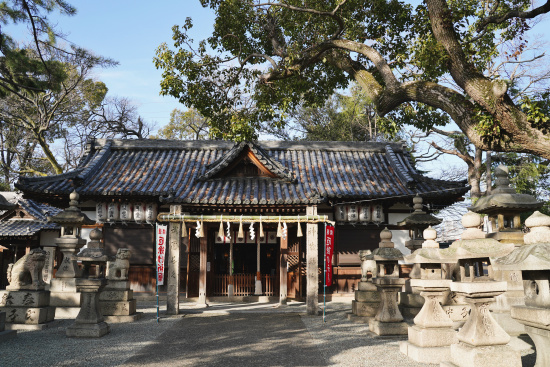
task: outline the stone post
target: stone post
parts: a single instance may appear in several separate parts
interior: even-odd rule
[[[167,309],[166,314],[175,315],[179,314],[180,290],[180,283],[181,239],[181,223],[177,222],[169,222],[169,252],[167,287]],[[181,205],[170,205],[170,213],[181,214]]]
[[[318,315],[318,284],[319,280],[318,275],[318,225],[316,224],[308,223],[306,226],[307,230],[306,237],[306,282],[306,291],[307,315]],[[306,215],[317,215],[317,206],[308,206],[306,209]]]
[[[50,289],[50,284],[53,277],[53,271],[55,256],[55,251],[56,247],[54,243],[53,245],[44,246],[43,248],[46,253],[46,258],[42,274],[44,283],[46,284],[45,289],[48,290]]]

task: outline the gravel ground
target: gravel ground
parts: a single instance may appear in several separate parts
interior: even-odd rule
[[[407,337],[379,337],[369,331],[365,324],[355,324],[347,320],[346,314],[350,309],[350,302],[331,302],[327,304],[326,322],[320,317],[306,316],[304,303],[292,302],[285,306],[251,303],[216,303],[205,309],[189,303],[181,303],[182,314],[177,316],[166,316],[161,310],[161,321],[157,325],[155,303],[138,301],[139,311],[144,312],[144,317],[137,322],[124,324],[111,324],[111,333],[99,339],[74,339],[65,337],[65,329],[73,322],[68,320],[56,321],[55,326],[41,331],[18,331],[16,338],[0,343],[0,366],[171,366],[354,366],[438,366],[416,363],[399,352],[399,342]],[[523,367],[534,366],[535,354],[531,353],[523,356]]]

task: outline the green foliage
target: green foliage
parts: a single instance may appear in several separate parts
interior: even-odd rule
[[[548,134],[550,133],[550,125],[549,121],[550,117],[550,104],[549,102],[550,92],[544,92],[532,98],[528,96],[523,96],[522,101],[521,108],[527,116],[528,120],[532,127],[536,128],[542,131],[543,133]]]
[[[178,140],[200,140],[209,138],[208,131],[208,120],[203,117],[194,109],[190,109],[186,111],[182,111],[178,109],[174,109],[170,115],[170,120],[168,124],[158,131],[158,135],[151,138],[171,139]]]

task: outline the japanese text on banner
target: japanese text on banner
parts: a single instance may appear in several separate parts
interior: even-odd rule
[[[326,267],[325,272],[326,270],[326,286],[332,286],[332,261],[334,246],[334,226],[330,225],[326,225],[325,242],[325,249]]]
[[[157,224],[156,229],[156,261],[157,285],[164,285],[164,274],[166,245],[166,241],[167,225],[163,225]]]

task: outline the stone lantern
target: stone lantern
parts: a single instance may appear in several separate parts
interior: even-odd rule
[[[452,280],[445,270],[449,269],[443,264],[453,264],[457,260],[452,256],[448,256],[449,252],[439,248],[439,243],[435,241],[437,234],[433,228],[429,227],[423,231],[424,242],[422,248],[405,257],[405,261],[420,265],[420,279],[411,279],[410,284],[425,300],[423,307],[414,319],[415,325],[408,328],[408,341],[400,343],[401,351],[415,361],[423,363],[438,363],[450,359],[450,345],[457,342],[456,332],[453,328],[453,322],[441,306],[444,298],[449,290]]]
[[[511,317],[524,325],[527,332],[535,344],[537,356],[536,366],[550,366],[550,217],[537,211],[525,221],[526,226],[530,228],[530,232],[523,237],[525,244],[514,251],[507,256],[497,259],[495,263],[495,268],[501,270],[518,270],[522,271],[525,297],[525,305],[516,305],[511,307]]]
[[[525,212],[536,210],[542,207],[544,203],[537,201],[535,197],[527,194],[517,194],[514,188],[510,187],[510,181],[508,177],[509,170],[507,166],[500,165],[495,169],[496,183],[496,188],[492,190],[492,194],[481,198],[468,210],[481,214],[487,214],[489,219],[490,227],[490,232],[487,237],[492,238],[504,243],[513,243],[517,246],[523,245],[523,240],[522,225],[520,215]]]
[[[95,229],[90,232],[90,239],[87,248],[82,249],[77,256],[78,260],[82,262],[83,266],[82,278],[76,278],[76,284],[77,288],[82,294],[82,300],[80,310],[73,325],[69,326],[66,331],[67,337],[102,337],[110,332],[110,326],[104,321],[99,304],[99,291],[104,288],[107,282],[105,278],[105,270],[106,264],[109,258],[104,252],[103,246],[101,242],[101,230]]]
[[[352,302],[352,313],[348,314],[348,318],[356,322],[368,323],[376,314],[378,310],[380,302],[380,294],[373,282],[373,280],[376,276],[377,266],[371,250],[360,250],[359,255],[361,262],[361,280],[358,284],[358,288],[355,292],[355,298]],[[371,274],[371,278],[368,278],[369,271]]]
[[[423,231],[430,226],[434,226],[441,223],[441,220],[423,210],[423,199],[418,195],[413,198],[413,204],[414,212],[402,221],[397,223],[400,226],[406,227],[409,231],[409,240],[405,242],[405,246],[412,252],[418,249],[422,248],[424,240]],[[403,314],[406,318],[412,318],[419,312],[422,307],[424,300],[416,290],[413,290],[410,284],[410,280],[406,280],[404,291],[400,293],[399,301],[401,310]],[[412,279],[416,279],[420,278],[420,268],[419,264],[413,264],[412,268],[408,276]]]
[[[510,186],[510,181],[508,177],[508,167],[501,165],[495,169],[496,183],[496,188],[492,190],[492,194],[481,198],[469,209],[474,212],[487,215],[489,220],[489,232],[486,236],[502,243],[510,243],[518,247],[524,243],[521,218],[522,213],[539,209],[544,204],[531,195],[516,193],[515,189]],[[511,318],[510,313],[511,305],[524,305],[523,292],[523,285],[521,271],[516,270],[497,270],[494,275],[495,279],[508,282],[507,292],[497,298],[496,302],[491,307],[494,317],[510,335],[518,335],[524,333],[524,326]]]
[[[51,293],[50,300],[50,304],[56,307],[56,318],[74,318],[78,313],[80,305],[80,294],[77,290],[76,285],[76,278],[81,277],[81,272],[78,266],[77,261],[76,254],[79,249],[86,244],[86,241],[80,237],[82,225],[91,225],[96,224],[77,208],[79,196],[74,190],[70,195],[70,200],[69,207],[52,217],[48,217],[48,221],[56,223],[61,226],[61,237],[55,240],[56,245],[63,254],[63,260],[59,266],[54,279],[51,280],[50,289]]]
[[[406,227],[409,231],[409,240],[405,242],[405,246],[412,252],[418,249],[422,248],[424,240],[423,231],[430,226],[434,226],[441,223],[441,219],[434,217],[434,216],[423,211],[423,199],[418,195],[413,198],[413,205],[414,211],[402,221],[397,223],[397,225]]]
[[[403,255],[399,250],[394,247],[392,240],[392,232],[385,228],[380,235],[381,241],[378,248],[372,252],[372,257],[376,264],[376,278],[372,279],[380,294],[380,304],[377,313],[374,318],[369,321],[369,329],[379,335],[402,335],[407,334],[407,324],[403,321],[403,317],[399,310],[397,303],[397,294],[402,288],[405,283],[405,278],[399,278],[399,266],[398,261],[403,259]]]
[[[460,268],[460,281],[451,283],[451,291],[462,297],[470,306],[471,310],[470,315],[457,335],[459,343],[451,345],[451,362],[442,362],[441,366],[480,367],[494,364],[504,366],[521,367],[521,357],[519,352],[506,345],[510,341],[510,337],[506,332],[495,320],[489,310],[489,305],[495,301],[495,297],[505,292],[507,288],[507,282],[494,280],[493,263],[492,259],[505,256],[515,248],[513,244],[504,244],[490,238],[485,238],[484,232],[479,229],[482,220],[478,214],[469,212],[463,216],[462,224],[467,228],[462,235],[462,239],[453,243],[448,250],[449,254],[455,254]]]

